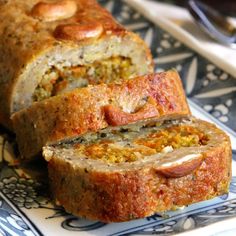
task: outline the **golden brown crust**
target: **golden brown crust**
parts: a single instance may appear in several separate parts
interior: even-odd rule
[[[41,102],[35,103],[30,107],[14,114],[12,118],[14,128],[17,138],[20,151],[23,157],[27,159],[39,153],[42,147],[47,144],[77,137],[88,132],[95,132],[110,125],[114,126],[119,125],[123,125],[145,119],[153,118],[162,120],[188,116],[190,112],[178,73],[174,71],[169,71],[157,74],[152,74],[127,81],[121,84],[103,84],[75,90],[69,93],[56,96]],[[117,112],[109,110],[109,116],[106,110],[107,106],[119,108]],[[122,120],[115,118],[120,113],[124,114]]]
[[[217,136],[216,141],[202,152],[202,162],[188,173],[186,173],[180,177],[169,177],[156,171],[155,160],[151,166],[144,162],[137,168],[131,167],[135,164],[123,169],[117,164],[117,170],[100,169],[102,168],[90,164],[83,166],[79,166],[83,163],[77,164],[68,156],[61,158],[59,152],[50,156],[48,165],[50,181],[54,198],[57,203],[65,207],[66,210],[76,215],[106,222],[112,222],[127,221],[133,219],[146,217],[158,212],[177,209],[177,208],[201,201],[207,200],[223,194],[227,192],[231,177],[231,147],[229,137],[213,125],[202,121],[197,121],[199,125],[210,130],[212,137]]]
[[[0,91],[0,123],[11,129],[11,123],[9,118],[12,113],[28,106],[32,103],[32,93],[42,77],[42,74],[52,65],[60,65],[66,62],[73,65],[75,59],[81,63],[87,63],[93,55],[81,55],[81,52],[87,51],[82,47],[92,46],[105,48],[105,42],[109,51],[109,42],[113,40],[112,45],[120,43],[127,40],[131,44],[135,44],[139,50],[139,57],[147,66],[143,66],[143,71],[136,68],[138,75],[144,74],[148,72],[152,72],[152,61],[150,51],[138,36],[126,30],[113,19],[111,15],[94,0],[65,0],[57,1],[51,0],[45,1],[33,0],[29,1],[19,0],[9,0],[5,3],[1,4],[0,19]],[[94,60],[101,60],[102,57],[97,58],[94,54]],[[132,54],[125,52],[128,57]],[[108,52],[105,57],[110,54]],[[76,50],[77,55],[74,55]],[[136,62],[133,64],[140,64]]]

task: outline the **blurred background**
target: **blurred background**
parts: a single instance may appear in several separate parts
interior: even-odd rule
[[[218,10],[223,14],[229,16],[231,16],[236,17],[236,0],[203,0],[201,1],[212,6]],[[155,0],[161,2],[169,3],[182,6],[185,6],[186,2],[186,0]]]

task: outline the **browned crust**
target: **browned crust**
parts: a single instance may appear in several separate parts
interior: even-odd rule
[[[95,168],[89,172],[85,169],[78,169],[64,160],[55,158],[50,159],[48,167],[51,186],[54,199],[68,211],[76,215],[105,222],[119,222],[149,216],[157,212],[161,212],[169,210],[174,210],[179,207],[206,200],[227,193],[231,177],[231,147],[229,137],[224,133],[222,140],[219,140],[219,144],[214,147],[209,147],[209,150],[203,153],[203,160],[200,166],[190,173],[180,178],[169,178],[156,172],[155,168],[143,166],[141,169],[109,172],[97,172]],[[218,130],[215,126],[209,124],[209,129]]]
[[[95,0],[74,0],[77,6],[75,14],[69,18],[51,21],[49,22],[42,18],[35,16],[34,7],[40,2],[37,0],[26,1],[22,0],[10,0],[1,4],[0,19],[0,52],[1,56],[0,61],[0,123],[11,130],[12,126],[10,119],[10,115],[15,112],[13,102],[16,91],[21,91],[17,86],[20,78],[28,69],[29,65],[42,55],[47,53],[54,48],[72,47],[76,48],[91,45],[95,41],[109,40],[111,37],[118,36],[122,38],[128,36],[145,51],[144,55],[147,59],[147,63],[151,73],[152,69],[152,57],[150,51],[141,38],[137,35],[128,31],[114,20],[109,12],[101,7]],[[57,27],[70,24],[76,24],[76,29],[81,28],[77,25],[82,25],[83,31],[81,34],[77,32],[75,37],[57,37],[54,31]],[[98,34],[91,34],[97,36],[93,38],[89,32],[91,25],[95,20],[103,30]],[[37,75],[29,74],[34,78],[28,78],[30,85]],[[86,32],[86,25],[89,21],[88,28]],[[53,6],[50,0],[48,5]],[[65,2],[68,0],[62,0],[61,2]]]
[[[20,151],[24,158],[30,158],[39,153],[43,146],[50,143],[55,143],[62,140],[74,138],[88,132],[95,132],[110,125],[122,125],[148,118],[168,119],[188,116],[190,112],[178,73],[173,71],[166,72],[139,77],[125,82],[121,84],[103,84],[75,90],[69,93],[54,97],[41,102],[35,103],[30,107],[26,109],[16,113],[12,117],[13,125],[15,130]],[[123,115],[122,123],[111,123],[111,116],[108,117],[104,108],[108,105],[119,108],[115,113],[116,117],[120,111]],[[147,105],[151,104],[152,109],[156,112],[138,113]]]

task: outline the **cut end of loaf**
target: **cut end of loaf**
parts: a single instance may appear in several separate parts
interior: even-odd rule
[[[30,106],[34,101],[41,101],[46,99],[72,90],[76,88],[85,87],[91,84],[110,83],[129,79],[149,73],[153,72],[152,61],[150,53],[144,45],[138,40],[132,40],[138,36],[128,33],[126,35],[120,36],[106,36],[92,43],[83,43],[79,45],[60,43],[48,48],[44,53],[40,52],[28,65],[17,81],[14,88],[14,96],[12,102],[12,113]],[[28,78],[34,73],[34,77],[29,82]]]
[[[182,119],[182,124],[180,119],[178,124],[174,125],[169,121],[155,122],[155,120],[118,127],[115,129],[110,128],[101,130],[96,133],[88,133],[76,139],[67,141],[62,144],[54,145],[58,147],[63,147],[63,149],[73,149],[76,154],[82,158],[87,159],[100,160],[108,164],[123,163],[131,163],[139,160],[143,160],[154,156],[158,159],[161,154],[166,154],[178,149],[185,147],[202,147],[208,144],[209,136],[197,127],[194,127],[188,124],[192,120]],[[196,156],[187,155],[184,160],[192,159]],[[170,163],[164,163],[162,167],[168,167]],[[46,154],[47,158],[50,155]],[[51,152],[47,149],[48,152]]]

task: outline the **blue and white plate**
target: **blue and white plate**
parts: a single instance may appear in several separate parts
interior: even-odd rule
[[[157,214],[145,219],[131,221],[126,223],[108,224],[81,219],[68,214],[61,208],[53,205],[50,201],[47,183],[45,176],[46,167],[41,163],[31,166],[16,167],[14,155],[15,145],[14,137],[6,133],[4,129],[0,127],[0,228],[0,235],[72,235],[144,235],[168,235],[188,233],[191,229],[191,235],[202,233],[204,235],[236,235],[234,223],[236,215],[236,151],[233,156],[233,176],[229,194],[207,201],[195,204],[175,212],[169,212],[164,215]],[[231,76],[206,59],[177,40],[164,30],[153,24],[122,1],[108,0],[100,0],[101,4],[108,8],[119,22],[141,35],[150,46],[158,71],[174,68],[180,73],[193,114],[200,118],[214,122],[230,135],[234,149],[236,149],[236,122],[234,122],[236,115],[236,79]]]

